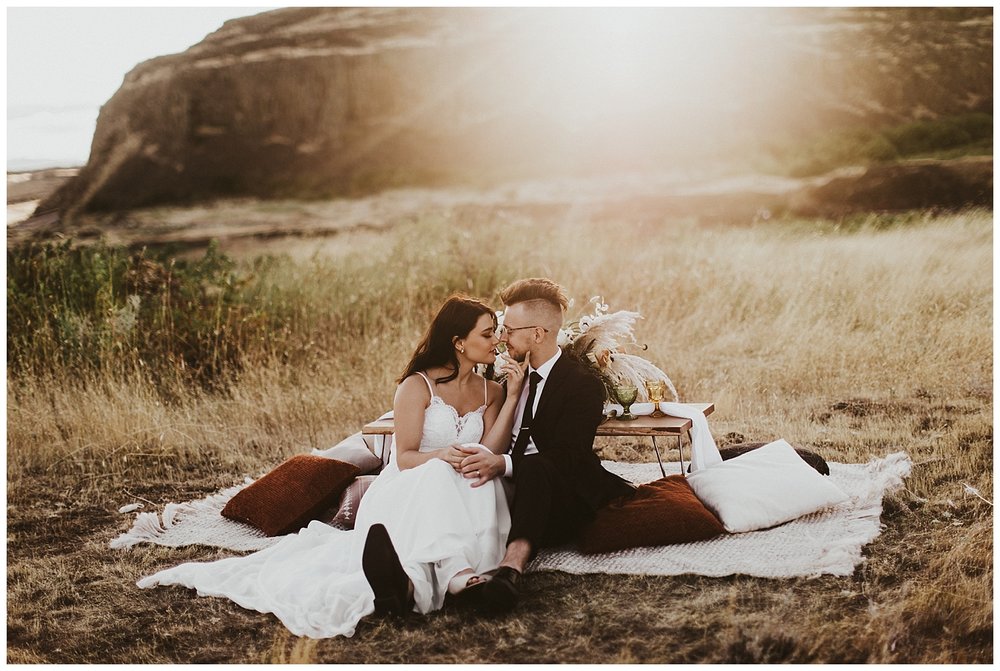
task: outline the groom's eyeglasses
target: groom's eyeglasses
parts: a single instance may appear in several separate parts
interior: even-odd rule
[[[541,328],[545,333],[549,332],[549,330],[543,327],[537,326],[515,327],[500,326],[497,331],[497,336],[502,337],[503,335],[511,333],[515,331],[529,329],[537,328]]]

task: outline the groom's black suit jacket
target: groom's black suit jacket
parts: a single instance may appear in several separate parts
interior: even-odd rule
[[[544,455],[568,481],[573,489],[593,512],[615,498],[633,491],[633,485],[604,469],[593,448],[596,431],[603,417],[604,385],[593,369],[563,352],[552,368],[543,388],[531,426],[531,436],[540,455]],[[513,458],[513,473],[516,481],[519,464],[524,457],[514,454]]]

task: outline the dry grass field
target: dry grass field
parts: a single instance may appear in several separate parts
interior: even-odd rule
[[[365,248],[329,256],[239,260],[232,272],[244,288],[242,328],[259,327],[227,351],[231,364],[210,384],[200,384],[136,355],[137,334],[110,343],[93,366],[56,356],[57,336],[40,326],[21,342],[8,332],[9,364],[24,353],[7,380],[8,663],[328,662],[333,663],[573,662],[622,663],[740,662],[959,663],[993,661],[993,508],[992,211],[863,217],[841,222],[783,220],[744,226],[705,226],[634,208],[493,206],[434,209],[369,237]],[[580,312],[597,293],[614,309],[636,309],[645,316],[636,333],[648,356],[670,374],[683,400],[716,402],[711,424],[719,443],[782,437],[838,462],[864,462],[903,449],[915,463],[905,488],[886,499],[882,534],[864,550],[866,559],[850,577],[780,580],[745,577],[575,576],[551,572],[527,576],[527,596],[513,615],[477,620],[448,610],[402,622],[370,619],[352,639],[310,640],[291,636],[274,618],[179,588],[137,589],[137,578],[177,562],[226,556],[210,548],[109,550],[108,542],[128,527],[132,516],[116,512],[125,503],[145,502],[145,509],[200,497],[267,470],[290,455],[329,446],[390,406],[395,379],[436,304],[456,289],[496,302],[496,291],[517,276],[550,276],[568,287]],[[652,460],[647,443],[604,439],[597,445],[605,458]],[[219,301],[215,333],[233,327],[236,307]],[[124,314],[111,308],[96,312],[88,328]],[[109,306],[127,304],[112,286]],[[149,329],[142,317],[122,329]]]

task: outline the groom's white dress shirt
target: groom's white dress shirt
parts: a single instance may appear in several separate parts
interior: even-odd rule
[[[528,379],[532,372],[536,372],[543,378],[537,383],[532,412],[534,418],[548,377],[553,367],[563,352],[559,347],[551,358],[536,368],[530,365],[525,374],[526,383],[523,385],[515,413],[515,423],[512,431],[511,446],[516,442],[520,430],[520,426],[529,391]],[[504,477],[512,477],[512,457],[508,452],[503,455],[506,464]],[[533,441],[533,437],[529,436],[529,440],[525,449],[524,455],[538,453],[537,448]]]

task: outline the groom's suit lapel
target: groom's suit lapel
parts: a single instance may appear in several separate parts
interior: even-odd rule
[[[536,412],[534,413],[535,421],[545,421],[544,409],[549,405],[549,401],[561,393],[561,389],[566,379],[567,364],[565,352],[563,353],[553,366],[543,388],[541,397],[539,400]]]

